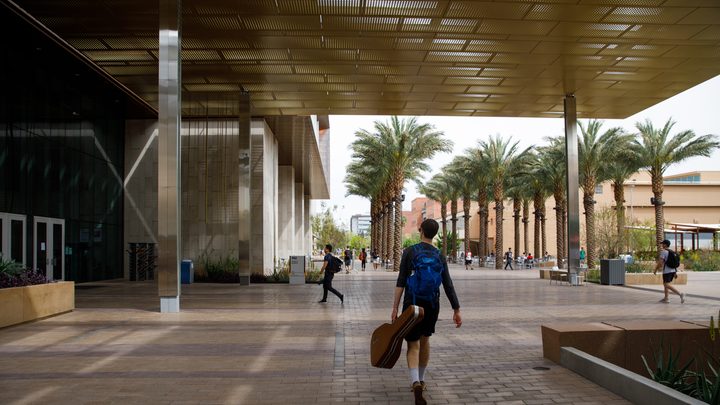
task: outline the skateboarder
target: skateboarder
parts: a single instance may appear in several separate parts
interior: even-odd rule
[[[425,372],[429,362],[430,347],[429,338],[434,332],[439,313],[439,286],[442,285],[454,311],[453,320],[458,328],[462,325],[459,302],[449,273],[446,260],[432,244],[432,240],[437,233],[439,227],[437,221],[430,219],[426,219],[421,224],[419,229],[421,242],[404,250],[401,261],[394,297],[391,320],[396,321],[401,297],[403,296],[403,311],[411,305],[418,305],[424,309],[424,319],[409,332],[405,338],[407,342],[407,361],[410,372],[410,379],[416,405],[423,405],[427,403],[423,396],[425,388]]]

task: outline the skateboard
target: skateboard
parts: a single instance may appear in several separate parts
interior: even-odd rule
[[[397,361],[402,351],[402,342],[404,338],[412,329],[416,325],[423,319],[424,311],[422,307],[411,305],[392,323],[386,323],[380,326],[373,332],[371,340],[371,363],[373,367],[392,369]]]

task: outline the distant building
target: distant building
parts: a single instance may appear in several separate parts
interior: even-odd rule
[[[404,237],[409,237],[417,233],[418,228],[422,221],[429,218],[438,220],[439,221],[441,217],[440,212],[440,203],[429,199],[425,197],[419,197],[412,200],[411,205],[411,211],[403,211],[403,215],[406,220],[404,226],[403,233]]]
[[[366,214],[356,214],[351,217],[350,222],[350,231],[355,234],[364,236],[369,234],[370,229],[371,225],[371,216]]]

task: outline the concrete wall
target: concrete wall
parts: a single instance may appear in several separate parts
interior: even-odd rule
[[[250,268],[252,273],[272,273],[274,266],[274,261],[277,256],[277,155],[278,145],[274,135],[263,119],[253,119],[251,125],[251,180],[250,184],[251,192],[251,261]]]

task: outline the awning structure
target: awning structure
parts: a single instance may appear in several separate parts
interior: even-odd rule
[[[515,0],[493,1],[403,0],[186,0],[182,2],[182,91],[207,95],[244,91],[250,92],[253,115],[370,114],[562,117],[564,94],[576,95],[578,118],[624,118],[720,74],[720,3],[716,0],[563,0],[541,1]],[[158,1],[113,0],[15,0],[16,4],[154,107],[158,102]]]

